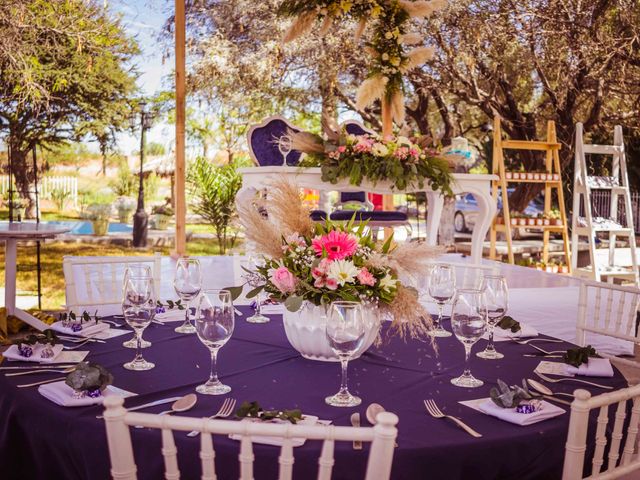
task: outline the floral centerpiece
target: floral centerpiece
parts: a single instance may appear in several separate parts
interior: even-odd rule
[[[386,315],[392,319],[392,331],[415,337],[424,337],[432,326],[430,316],[419,303],[416,290],[404,283],[401,278],[410,279],[427,270],[427,265],[440,250],[422,243],[394,244],[391,237],[383,244],[377,243],[366,230],[366,225],[361,224],[356,228],[353,220],[345,224],[330,223],[316,224],[310,219],[308,210],[301,201],[298,188],[284,181],[279,181],[270,188],[269,205],[239,205],[240,220],[246,230],[246,236],[264,256],[264,264],[256,269],[263,282],[246,295],[251,298],[263,290],[273,298],[284,303],[288,312],[298,312],[297,317],[285,312],[285,329],[288,324],[293,328],[297,322],[317,321],[331,301],[342,300],[363,302],[370,316]],[[377,329],[372,324],[372,331],[369,346],[377,338]],[[260,207],[267,207],[268,219],[260,213]],[[325,343],[323,326],[319,326]],[[310,311],[304,316],[305,309]],[[288,331],[289,340],[293,342]]]

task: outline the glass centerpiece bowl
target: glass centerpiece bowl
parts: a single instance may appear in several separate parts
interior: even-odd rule
[[[331,347],[326,335],[328,308],[335,301],[359,302],[362,306],[365,327],[364,340],[350,358],[357,358],[378,339],[382,318],[391,319],[389,332],[414,337],[426,338],[432,325],[430,316],[418,301],[417,290],[400,282],[399,277],[416,278],[441,250],[419,242],[396,245],[390,236],[384,244],[375,242],[365,223],[355,224],[354,220],[344,223],[314,223],[309,216],[309,210],[301,201],[299,188],[284,180],[273,182],[265,205],[257,205],[261,200],[238,206],[240,220],[245,228],[247,239],[264,258],[263,262],[255,267],[254,275],[262,280],[246,296],[251,298],[265,291],[272,299],[282,302],[286,308],[283,317],[286,336],[293,347],[307,359],[339,362],[339,357]],[[262,214],[265,210],[269,213],[267,218]]]

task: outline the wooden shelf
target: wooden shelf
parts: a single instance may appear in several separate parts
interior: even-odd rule
[[[532,180],[526,179],[508,179],[504,178],[507,183],[545,183],[554,184],[557,186],[561,185],[561,180],[536,180],[530,179]]]
[[[503,140],[501,143],[503,149],[528,150],[544,151],[553,150],[558,150],[562,147],[560,143],[552,142],[513,140]]]
[[[563,225],[511,225],[511,229],[521,228],[542,230],[563,232],[561,231],[565,230]],[[506,231],[506,224],[495,224],[494,227],[497,231]]]

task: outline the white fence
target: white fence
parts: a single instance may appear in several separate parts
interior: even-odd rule
[[[52,191],[61,190],[68,193],[67,206],[78,207],[78,180],[76,177],[66,176],[46,176],[39,179],[38,191],[40,198],[50,200]],[[9,176],[5,175],[0,175],[0,195],[5,195],[9,188]]]

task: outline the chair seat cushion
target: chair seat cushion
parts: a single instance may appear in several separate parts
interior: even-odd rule
[[[327,217],[327,213],[325,211],[321,210],[312,210],[310,214],[310,218],[314,221],[325,221]]]
[[[338,210],[330,214],[330,220],[341,221],[347,221],[351,219],[355,213],[357,221],[396,222],[405,222],[409,219],[405,213],[396,211],[364,211]]]

